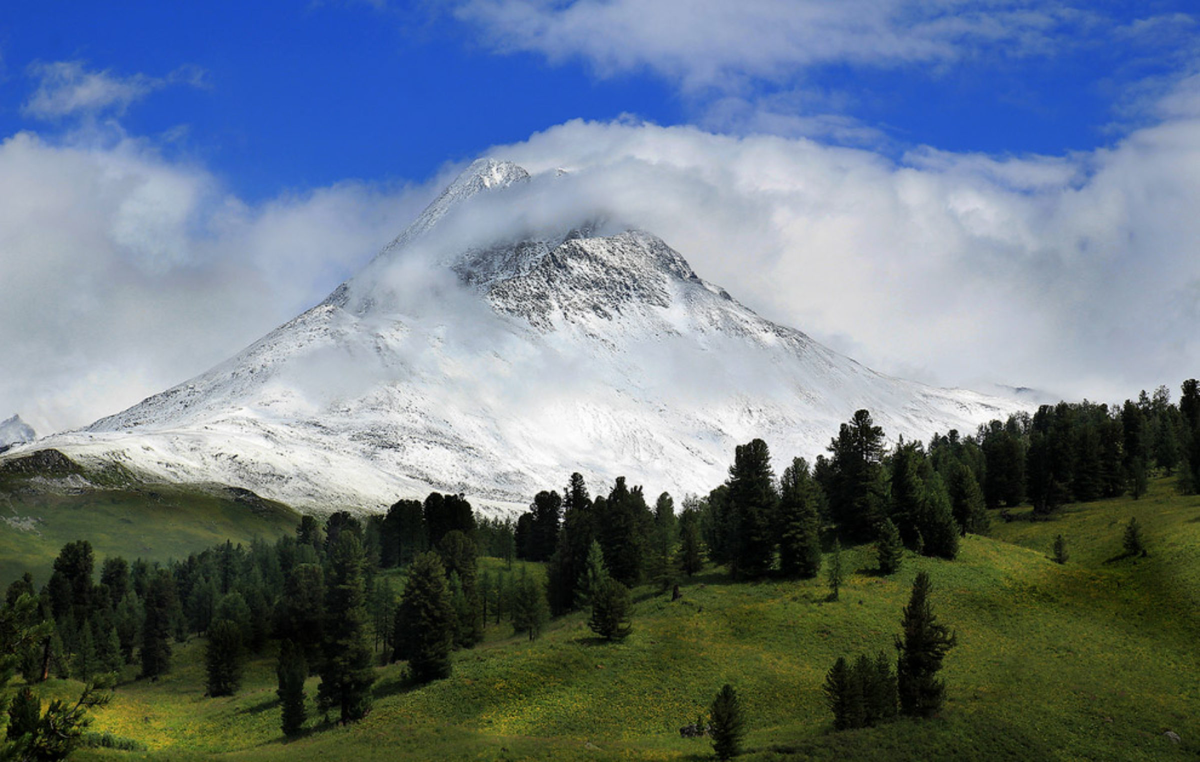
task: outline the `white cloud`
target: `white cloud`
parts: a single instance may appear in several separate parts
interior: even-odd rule
[[[896,164],[870,151],[833,148],[805,139],[719,136],[688,127],[570,122],[492,152],[535,170],[571,168],[612,205],[612,214],[655,232],[685,255],[699,273],[773,319],[793,325],[883,371],[942,383],[1027,385],[1072,397],[1121,398],[1161,383],[1176,384],[1200,367],[1200,340],[1194,327],[1200,291],[1200,219],[1190,211],[1200,207],[1200,120],[1181,118],[1136,132],[1113,149],[1063,157],[994,157],[916,150]]]
[[[228,194],[206,169],[163,159],[144,143],[126,138],[107,145],[55,145],[23,132],[0,143],[0,371],[0,409],[18,412],[41,433],[88,424],[210,367],[313,304],[374,254],[419,208],[428,189],[382,189],[356,183],[344,183],[251,206]]]
[[[721,0],[578,0],[464,0],[455,4],[458,17],[481,28],[492,45],[503,51],[537,51],[555,62],[577,57],[589,61],[604,77],[647,68],[691,90],[711,87],[735,89],[747,79],[786,80],[807,67],[831,63],[879,66],[946,63],[986,48],[1005,56],[1042,55],[1063,44],[1064,31],[1090,23],[1091,15],[1058,3],[1032,3],[1016,0],[744,0],[734,3]]]
[[[22,111],[25,115],[41,119],[58,119],[71,115],[93,115],[107,111],[121,113],[132,103],[165,86],[182,83],[194,86],[204,86],[204,72],[194,67],[183,67],[162,78],[151,77],[139,73],[124,78],[109,71],[88,71],[81,61],[36,62],[28,67],[28,73],[39,80],[38,87],[22,107]]]

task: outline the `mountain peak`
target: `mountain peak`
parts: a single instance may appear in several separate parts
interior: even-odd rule
[[[525,169],[513,163],[484,157],[473,162],[450,183],[413,223],[382,251],[379,256],[403,246],[432,229],[447,213],[457,205],[483,191],[507,187],[515,184],[529,181],[531,176]]]
[[[14,415],[10,418],[0,422],[0,453],[16,445],[28,443],[36,439],[36,434],[33,428],[24,422],[19,415]]]

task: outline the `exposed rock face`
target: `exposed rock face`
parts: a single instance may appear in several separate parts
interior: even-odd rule
[[[539,490],[561,487],[570,473],[580,470],[598,492],[620,474],[651,492],[705,492],[725,479],[734,446],[762,436],[782,465],[797,455],[815,457],[856,409],[868,408],[890,436],[925,439],[936,431],[965,430],[1018,409],[1009,401],[965,391],[937,389],[877,374],[793,329],[769,322],[696,274],[681,255],[650,233],[596,220],[523,232],[510,224],[489,241],[486,225],[511,219],[495,204],[520,203],[532,178],[518,166],[489,160],[475,163],[358,276],[340,286],[325,301],[272,332],[226,363],[81,431],[54,437],[49,442],[81,461],[113,461],[151,480],[220,482],[309,509],[359,508],[378,511],[400,497],[459,491],[484,504],[520,506]],[[472,226],[486,229],[470,243],[456,243]],[[467,213],[489,205],[491,216]]]

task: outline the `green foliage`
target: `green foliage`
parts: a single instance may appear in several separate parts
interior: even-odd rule
[[[715,754],[721,760],[728,760],[740,753],[742,741],[744,737],[746,721],[740,700],[737,693],[729,684],[725,684],[715,697],[710,708],[710,716],[709,729]]]
[[[1054,540],[1052,557],[1055,562],[1061,565],[1065,564],[1069,558],[1069,554],[1067,550],[1065,539],[1062,534],[1057,534]]]
[[[888,575],[896,573],[901,567],[903,555],[903,546],[898,529],[890,519],[885,519],[880,526],[878,539],[876,544],[878,568],[881,574]]]
[[[589,548],[584,566],[579,576],[574,598],[582,606],[591,607],[594,597],[609,576],[604,563],[603,553],[598,542],[593,541]]]
[[[243,643],[242,629],[234,622],[228,619],[220,619],[209,631],[205,652],[206,684],[208,695],[215,697],[235,695],[240,685],[242,677]]]
[[[589,628],[599,636],[609,641],[625,639],[632,631],[631,618],[632,603],[629,589],[616,579],[607,578],[600,585],[593,597],[591,616],[588,623]]]
[[[827,600],[836,601],[839,599],[840,588],[843,582],[844,576],[841,545],[840,540],[835,539],[833,551],[830,555],[829,563],[826,573],[826,579],[829,590],[829,594]]]
[[[838,436],[833,439],[828,448],[831,455],[829,462],[828,495],[830,511],[833,519],[848,538],[862,539],[869,538],[882,516],[885,506],[885,488],[883,471],[884,435],[882,428],[875,426],[868,410],[858,410],[849,423],[842,424]]]
[[[437,554],[427,552],[417,556],[410,567],[403,595],[396,614],[394,660],[407,659],[413,678],[421,684],[450,676],[455,616],[452,608],[443,565]]]
[[[141,654],[142,678],[155,678],[167,672],[170,668],[171,652],[171,616],[172,608],[177,605],[176,589],[174,581],[168,571],[160,569],[150,577],[144,598],[145,613],[143,619]]]
[[[370,710],[372,703],[370,689],[375,679],[367,632],[368,618],[364,574],[365,556],[360,540],[354,532],[344,530],[340,532],[330,560],[330,573],[325,605],[326,616],[323,660],[319,669],[321,680],[318,691],[318,705],[324,712],[336,707],[342,725],[362,719]]]
[[[1141,529],[1136,517],[1132,517],[1127,525],[1123,537],[1123,545],[1124,551],[1127,556],[1146,556],[1147,554]]]
[[[276,671],[278,687],[276,693],[281,705],[281,729],[285,736],[292,737],[300,733],[307,718],[305,686],[308,670],[303,648],[290,640],[284,640],[281,644]]]
[[[16,741],[25,735],[35,733],[41,716],[41,699],[27,686],[16,692],[10,704],[8,710],[8,716],[7,739]]]
[[[701,512],[698,505],[689,505],[685,500],[685,507],[679,519],[679,527],[680,541],[675,563],[681,572],[690,578],[702,570],[704,561],[703,550],[703,542],[701,538]]]
[[[928,573],[922,570],[915,578],[909,601],[903,612],[901,635],[896,637],[895,644],[899,654],[897,678],[900,707],[902,713],[909,716],[931,717],[941,709],[945,696],[945,683],[936,677],[947,651],[956,645],[956,636],[939,623],[932,610],[929,597],[932,587]]]
[[[518,633],[527,633],[530,641],[539,637],[549,618],[549,609],[544,590],[540,582],[523,571],[517,579],[513,592],[512,611],[512,620],[514,631]]]
[[[773,561],[774,539],[773,523],[778,502],[767,444],[762,439],[754,439],[749,443],[735,447],[735,460],[729,471],[728,497],[733,527],[731,569],[735,577],[756,578],[766,573]]]
[[[624,477],[618,477],[607,499],[602,504],[598,499],[595,506],[597,534],[604,554],[605,564],[611,576],[629,587],[641,582],[643,570],[644,548],[649,528],[652,522],[652,516],[645,502],[641,487],[628,488]]]
[[[821,566],[820,521],[818,512],[820,487],[810,474],[808,463],[802,458],[795,458],[785,470],[781,479],[777,534],[779,538],[780,570],[785,577],[811,579],[818,574]]]

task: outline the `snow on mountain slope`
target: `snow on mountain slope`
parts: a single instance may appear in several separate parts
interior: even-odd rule
[[[1016,403],[967,391],[937,389],[877,374],[794,330],[769,322],[696,275],[681,255],[647,231],[622,229],[597,217],[553,230],[511,224],[531,176],[517,166],[488,160],[475,163],[363,271],[323,302],[206,373],[82,430],[41,440],[84,462],[116,461],[151,480],[226,483],[311,510],[381,509],[401,497],[422,496],[430,490],[462,492],[483,505],[521,507],[540,489],[560,488],[576,469],[600,492],[620,474],[651,492],[702,493],[724,480],[734,446],[759,436],[769,442],[780,469],[793,455],[816,456],[857,408],[868,408],[890,437],[926,438],[935,431],[964,430],[1019,409]]]
[[[33,441],[37,437],[34,429],[24,422],[19,415],[15,415],[8,419],[0,422],[0,452],[4,452],[11,447]]]

